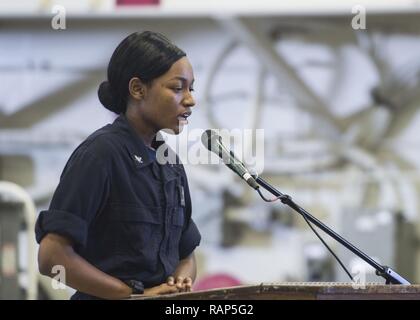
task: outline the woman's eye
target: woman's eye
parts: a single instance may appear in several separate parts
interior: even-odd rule
[[[190,88],[190,90],[189,88],[190,92],[194,92],[195,91],[194,88]]]
[[[172,89],[177,92],[183,91],[181,90],[184,88],[181,87],[177,87]]]

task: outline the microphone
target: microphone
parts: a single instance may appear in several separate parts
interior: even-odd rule
[[[209,129],[204,131],[201,137],[201,140],[203,144],[209,151],[213,152],[221,158],[225,164],[227,166],[239,176],[248,183],[248,185],[255,189],[260,188],[256,181],[251,175],[247,169],[241,161],[236,158],[233,152],[228,150],[223,144],[221,138],[214,130]]]

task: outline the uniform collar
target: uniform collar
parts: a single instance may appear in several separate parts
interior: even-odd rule
[[[120,115],[114,122],[112,126],[120,132],[122,131],[129,139],[131,143],[126,144],[128,149],[129,154],[136,168],[141,168],[153,163],[153,159],[150,158],[149,153],[147,149],[148,148],[132,126],[130,124],[125,116],[126,115]],[[163,170],[162,177],[165,182],[175,179],[180,176],[184,175],[182,165],[173,164],[165,165],[164,166],[167,170]],[[158,132],[152,143],[153,148],[157,149],[166,143],[162,135]],[[169,152],[174,153],[174,156],[178,162],[179,159],[174,151],[166,144],[165,149]]]
[[[147,149],[148,148],[131,125],[125,115],[121,114],[114,120],[113,127],[117,129],[122,130],[130,139],[134,148],[129,148],[130,156],[135,161],[136,167],[142,167],[147,165],[153,162],[153,159],[150,158],[149,153]],[[161,145],[165,144],[165,140],[162,135],[158,132],[156,136],[152,142],[152,147],[155,149],[159,148]]]

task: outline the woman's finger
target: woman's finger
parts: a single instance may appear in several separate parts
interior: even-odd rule
[[[192,279],[189,277],[187,277],[184,279],[185,291],[191,291],[192,287]]]

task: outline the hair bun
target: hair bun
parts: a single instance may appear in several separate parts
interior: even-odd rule
[[[99,100],[104,107],[111,111],[115,113],[120,114],[121,112],[118,107],[118,104],[115,97],[112,92],[110,84],[108,81],[104,81],[99,85],[98,92],[98,96]]]

